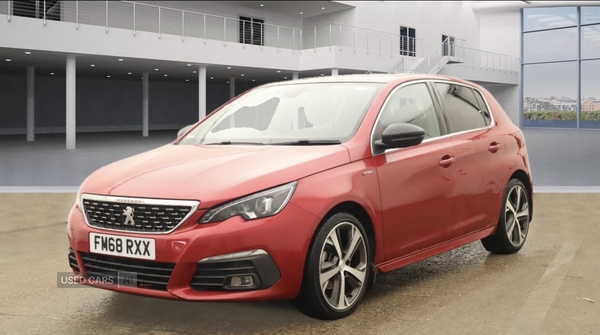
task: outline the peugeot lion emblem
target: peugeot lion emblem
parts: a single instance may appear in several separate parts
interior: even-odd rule
[[[132,207],[128,206],[123,210],[123,215],[127,216],[126,217],[124,223],[124,225],[129,225],[127,224],[135,225],[134,218],[134,210]]]

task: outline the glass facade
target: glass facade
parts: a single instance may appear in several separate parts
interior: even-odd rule
[[[600,129],[600,7],[570,7],[524,8],[522,18],[523,63],[522,72],[523,107],[522,126],[527,127],[578,128],[591,128]]]

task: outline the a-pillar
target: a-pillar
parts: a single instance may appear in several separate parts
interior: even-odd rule
[[[299,78],[299,73],[297,72],[293,72],[292,77],[293,80],[295,80]]]
[[[230,77],[229,80],[229,99],[233,99],[235,96],[235,79],[234,77]]]
[[[35,137],[35,70],[34,66],[27,66],[27,99],[26,103],[27,109],[27,128],[26,137],[27,141],[34,141]]]
[[[75,55],[67,55],[66,62],[66,149],[76,149],[76,60]]]
[[[339,69],[335,68],[333,70],[332,68],[331,75],[334,76],[338,76],[339,74]]]
[[[206,89],[207,85],[206,80],[206,65],[200,65],[198,69],[198,82],[199,82],[198,86],[199,110],[199,120],[203,119],[206,115]]]
[[[149,133],[149,76],[146,71],[142,76],[143,102],[142,129],[142,137],[148,137]]]

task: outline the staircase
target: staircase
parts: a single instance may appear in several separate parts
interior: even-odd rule
[[[421,60],[410,69],[405,69],[404,64],[405,63],[404,59],[388,73],[418,73],[437,74],[444,66],[450,62],[457,61],[456,57],[448,56],[454,54],[455,48],[454,44],[450,45],[449,39],[447,38],[426,57]]]

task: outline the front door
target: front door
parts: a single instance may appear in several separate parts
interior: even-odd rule
[[[414,124],[424,129],[426,135],[423,143],[412,147],[388,150],[387,152],[375,152],[373,159],[379,179],[383,217],[386,260],[394,259],[438,244],[451,237],[454,214],[451,195],[455,185],[453,164],[455,151],[452,141],[446,138],[439,138],[445,131],[426,84],[418,83],[402,87],[393,92],[384,105],[373,135],[373,141],[380,139],[384,128],[390,124],[401,122]]]

